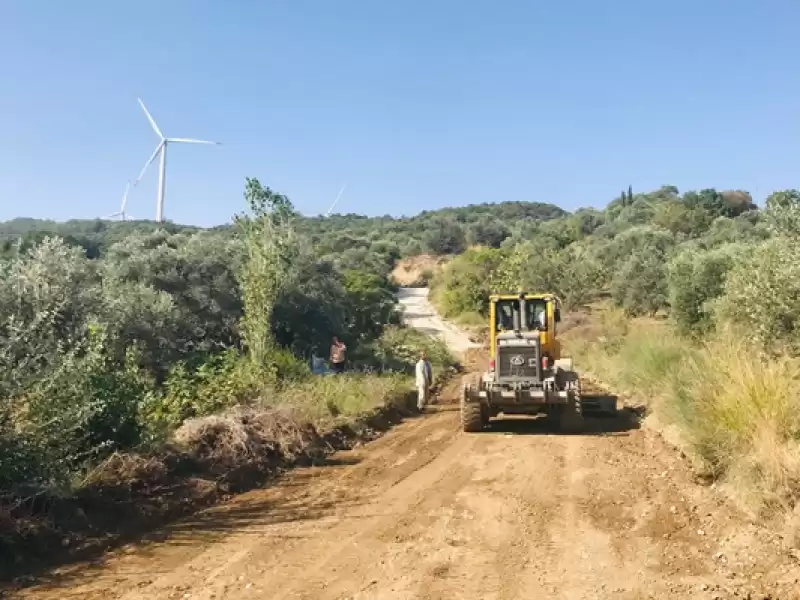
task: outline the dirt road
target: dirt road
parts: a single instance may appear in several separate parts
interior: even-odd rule
[[[460,353],[480,347],[472,341],[466,335],[451,324],[440,318],[428,299],[429,288],[401,288],[397,296],[403,312],[403,320],[408,326],[416,328],[440,339],[455,352]]]
[[[708,489],[694,485],[679,457],[654,434],[639,428],[633,411],[623,411],[620,419],[590,421],[589,433],[571,436],[550,434],[537,420],[508,420],[481,434],[462,434],[458,429],[457,399],[459,382],[452,381],[431,414],[409,420],[373,443],[334,456],[327,465],[295,470],[269,489],[251,492],[175,526],[146,543],[110,554],[100,563],[61,570],[48,581],[20,593],[21,598],[45,600],[288,599],[454,599],[745,598],[748,590],[773,592],[771,598],[800,598],[800,569],[768,533],[749,526]]]

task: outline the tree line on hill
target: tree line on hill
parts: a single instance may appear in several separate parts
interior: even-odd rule
[[[443,311],[450,316],[485,314],[487,295],[492,291],[549,290],[558,294],[568,307],[575,308],[600,299],[609,299],[630,316],[668,314],[682,333],[702,335],[724,322],[743,328],[764,348],[797,348],[800,323],[800,192],[794,190],[777,191],[768,197],[763,210],[758,209],[747,192],[706,189],[682,194],[672,185],[647,193],[624,192],[603,210],[584,209],[559,218],[517,225],[499,246],[473,247],[453,261],[433,282],[434,295]]]
[[[352,214],[323,217],[306,217],[294,214],[294,226],[297,232],[311,242],[320,256],[333,260],[342,268],[368,268],[371,272],[388,273],[398,258],[422,253],[443,254],[461,253],[471,245],[499,246],[519,224],[563,217],[567,212],[553,205],[533,202],[504,202],[495,204],[482,204],[424,212],[410,218],[396,218],[388,216],[373,218]],[[82,248],[89,258],[99,258],[115,244],[134,233],[143,234],[159,231],[173,235],[203,233],[226,239],[233,238],[236,230],[232,223],[208,229],[180,225],[169,222],[160,224],[150,221],[126,221],[78,220],[59,222],[30,219],[14,219],[0,224],[0,256],[12,254],[35,245],[49,235],[57,235],[69,245]]]

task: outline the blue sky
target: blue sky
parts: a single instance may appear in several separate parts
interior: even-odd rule
[[[604,205],[630,183],[638,192],[673,183],[682,191],[704,187],[748,189],[760,203],[771,190],[800,186],[800,52],[795,41],[800,5],[796,0],[552,1],[360,0],[216,0],[73,0],[0,0],[0,160],[0,219],[27,216],[58,219],[99,217],[117,210],[127,178],[134,178],[158,142],[135,99],[140,95],[167,136],[219,139],[224,146],[172,146],[167,165],[166,218],[179,222],[213,226],[242,209],[244,178],[251,175],[285,194],[307,215],[326,211],[344,181],[349,182],[337,211],[401,215],[439,207],[489,201],[524,200],[551,202],[568,209]],[[134,217],[154,218],[157,172],[155,163],[129,198],[129,211]]]

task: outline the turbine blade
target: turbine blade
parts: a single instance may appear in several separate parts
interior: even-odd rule
[[[193,139],[189,138],[167,138],[167,142],[190,143],[198,144],[219,145],[223,145],[219,142]]]
[[[128,194],[131,184],[130,180],[129,180],[126,185],[125,191],[122,200],[121,209],[120,214],[124,215],[126,207]]]
[[[136,187],[144,175],[145,172],[149,165],[154,161],[156,157],[162,149],[165,143],[164,139],[157,147],[142,169],[137,179],[132,186]]]
[[[347,184],[345,183],[340,190],[339,193],[334,201],[328,210],[326,214],[326,216],[330,216],[331,213],[334,208],[338,203],[345,189]]]
[[[141,99],[142,98],[137,98],[138,102],[145,113],[152,127],[159,137],[163,140],[164,136],[160,130]]]

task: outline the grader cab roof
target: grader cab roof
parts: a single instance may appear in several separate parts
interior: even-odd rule
[[[521,292],[519,293],[505,293],[499,294],[495,293],[490,295],[490,300],[516,300],[523,297],[527,299],[554,300],[558,298],[552,293],[531,293]]]

